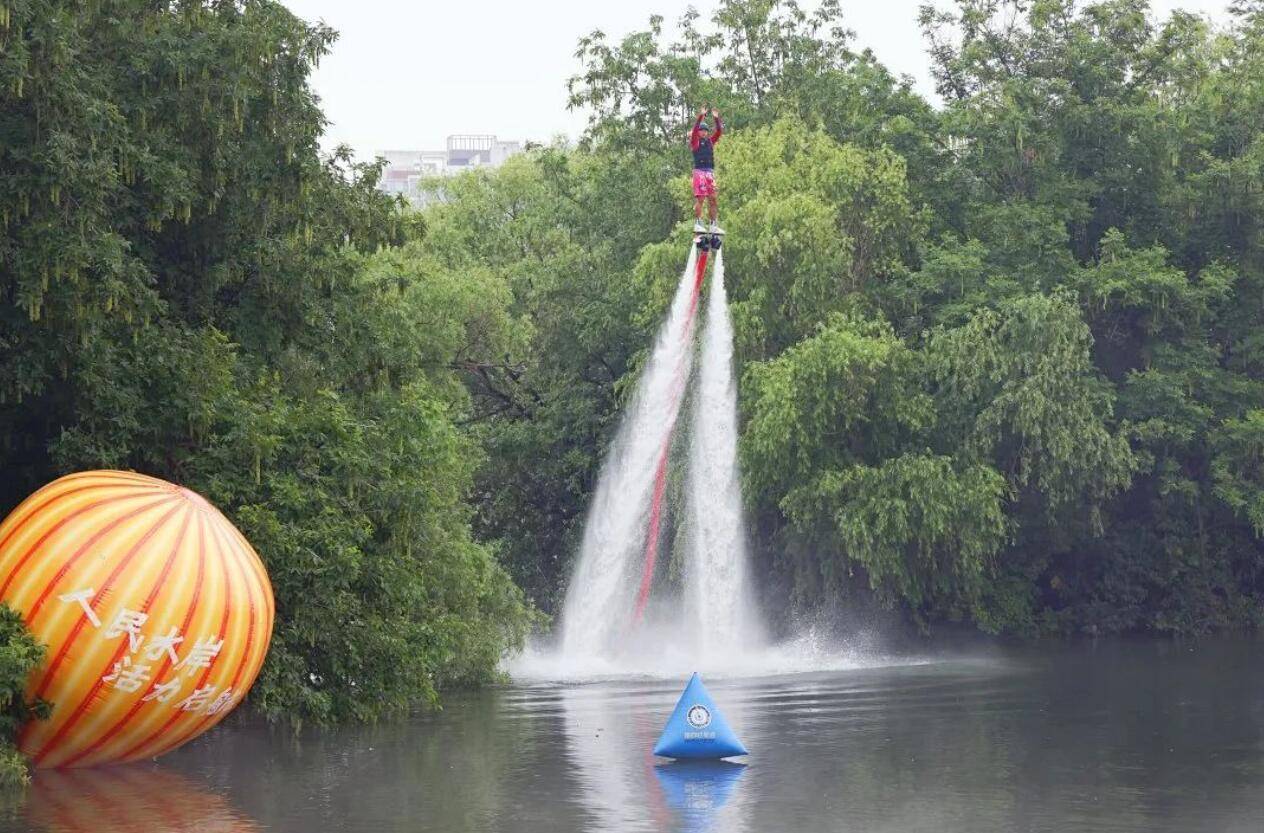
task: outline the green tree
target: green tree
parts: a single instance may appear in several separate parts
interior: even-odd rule
[[[43,701],[29,702],[24,698],[28,675],[43,661],[45,648],[34,640],[27,631],[19,614],[6,605],[0,604],[0,788],[24,784],[29,780],[26,763],[12,741],[18,729],[26,720],[47,717],[49,705]]]
[[[789,2],[723,2],[708,19],[690,12],[672,40],[659,21],[615,46],[598,33],[580,43],[584,72],[571,82],[572,102],[594,116],[583,143],[522,161],[564,196],[590,193],[579,183],[639,183],[617,191],[615,213],[568,212],[558,199],[516,204],[508,222],[489,207],[484,232],[514,243],[495,254],[497,269],[509,274],[562,228],[584,249],[600,249],[586,216],[610,217],[617,256],[602,264],[600,314],[517,306],[532,334],[519,363],[543,403],[568,403],[565,441],[562,422],[506,412],[484,436],[517,440],[490,450],[483,507],[496,506],[501,522],[481,527],[515,552],[515,574],[558,588],[604,444],[680,266],[689,207],[683,135],[692,109],[707,99],[725,109],[730,133],[718,155],[727,240],[725,254],[742,374],[743,441],[759,571],[776,609],[785,593],[807,606],[868,589],[922,621],[965,617],[988,629],[1022,633],[1149,628],[1190,632],[1259,621],[1261,545],[1250,520],[1250,470],[1230,464],[1260,395],[1259,235],[1256,226],[1260,10],[1243,3],[1235,27],[1222,31],[1187,13],[1156,22],[1145,2],[961,0],[952,10],[921,14],[945,106],[937,112],[867,54],[856,54],[834,3],[809,14]],[[597,388],[538,373],[539,347],[571,338],[575,320],[588,340],[570,356],[618,356]],[[508,521],[532,493],[566,493],[566,513],[537,526]],[[543,285],[565,268],[532,267],[531,286]],[[479,189],[513,189],[513,180],[491,176]],[[546,533],[562,517],[570,539]]]
[[[479,443],[463,428],[477,408],[463,381],[514,347],[510,289],[489,272],[468,274],[402,244],[414,221],[376,190],[377,166],[353,163],[344,150],[322,160],[316,144],[325,123],[307,80],[335,36],[266,0],[158,4],[121,0],[77,4],[31,0],[6,4],[0,54],[0,211],[9,220],[0,250],[0,465],[13,474],[0,485],[0,506],[11,507],[35,486],[69,470],[103,466],[134,468],[197,488],[226,511],[260,551],[274,583],[279,611],[272,651],[251,699],[269,716],[298,722],[369,718],[435,700],[443,687],[491,680],[503,653],[519,644],[534,618],[491,547],[474,539],[472,495]]]

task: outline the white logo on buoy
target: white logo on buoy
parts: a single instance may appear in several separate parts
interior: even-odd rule
[[[703,728],[709,725],[711,721],[711,715],[708,709],[704,705],[696,704],[689,709],[687,713],[687,721],[693,728]]]

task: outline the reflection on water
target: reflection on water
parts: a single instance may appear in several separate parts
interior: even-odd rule
[[[154,766],[129,764],[129,766],[61,771],[40,771],[33,780],[22,814],[22,820],[30,829],[50,833],[138,833],[142,831],[185,831],[203,833],[257,833],[259,826],[229,805],[223,798],[180,775]]]
[[[547,700],[560,699],[566,759],[582,798],[585,811],[598,829],[661,829],[668,822],[664,801],[653,774],[655,760],[650,751],[661,727],[654,726],[653,716],[639,711],[629,714],[609,699],[607,689],[586,686],[539,693]],[[518,703],[529,708],[534,699],[529,696]]]
[[[722,760],[718,761],[678,761],[656,766],[654,771],[667,804],[675,814],[673,828],[690,833],[702,833],[713,830],[733,831],[742,828],[740,815],[722,813],[746,768],[745,764]]]
[[[607,679],[591,682],[521,684],[447,699],[445,710],[406,722],[293,736],[250,722],[233,723],[146,769],[141,783],[121,770],[38,775],[22,819],[4,830],[263,830],[285,833],[316,831],[513,831],[519,833],[574,831],[828,831],[878,833],[990,833],[1100,830],[1121,833],[1259,833],[1264,812],[1264,642],[1215,640],[1193,643],[1126,641],[985,651],[912,665],[852,667],[821,672],[707,680],[708,688],[752,753],[741,767],[680,767],[648,754],[686,679]],[[78,786],[78,777],[102,778],[95,786]],[[86,816],[65,815],[74,807],[91,807]]]

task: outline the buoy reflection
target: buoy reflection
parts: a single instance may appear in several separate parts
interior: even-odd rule
[[[729,820],[721,824],[723,812],[747,767],[743,764],[724,760],[704,761],[678,761],[659,765],[654,768],[665,801],[678,820],[673,829],[686,833],[700,833],[711,830],[730,830]]]

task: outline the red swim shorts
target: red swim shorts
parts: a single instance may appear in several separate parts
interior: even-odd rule
[[[710,170],[703,170],[695,169],[693,172],[693,191],[695,198],[712,197],[716,196],[716,188],[714,176],[714,172]]]

